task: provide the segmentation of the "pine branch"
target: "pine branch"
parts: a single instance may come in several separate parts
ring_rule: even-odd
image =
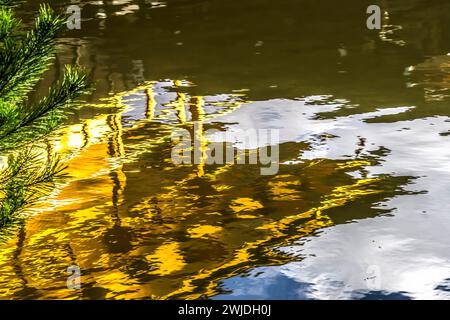
[[[89,87],[86,83],[87,74],[83,71],[75,67],[66,66],[63,78],[64,79],[51,88],[48,96],[42,100],[38,105],[33,107],[26,114],[20,126],[26,126],[46,116],[49,112],[56,111],[61,111],[65,107],[70,106],[73,101],[82,94],[88,92]]]
[[[64,176],[63,169],[60,158],[55,155],[49,155],[48,159],[41,156],[45,151],[34,146],[39,145],[39,139],[50,133],[59,126],[66,117],[71,107],[75,105],[79,96],[88,92],[87,79],[86,73],[75,67],[66,66],[63,79],[50,88],[48,95],[35,104],[24,104],[30,91],[48,67],[54,55],[54,48],[57,34],[66,21],[54,13],[50,7],[44,5],[40,7],[39,15],[35,23],[34,29],[23,36],[19,29],[20,21],[14,18],[11,9],[0,8],[0,151],[4,154],[5,150],[9,154],[7,162],[0,170],[0,228],[14,223],[21,220],[21,212],[52,191],[58,178]],[[0,0],[0,4],[10,3],[14,1]]]
[[[42,158],[42,151],[35,148],[28,148],[11,154],[8,158],[7,164],[0,173],[0,203],[2,204],[0,208],[0,228],[12,224],[20,213],[26,208],[34,204],[53,189],[58,180],[64,176],[63,170],[66,168],[61,163],[60,158],[54,155],[44,160]]]
[[[17,45],[10,41],[5,43],[1,58],[0,71],[1,76],[0,83],[0,98],[7,101],[12,101],[18,103],[23,102],[26,98],[28,93],[40,78],[42,74],[48,67],[54,55],[54,49],[57,33],[61,30],[64,25],[64,19],[54,13],[52,9],[46,5],[42,5],[39,11],[39,15],[36,20],[34,29],[28,32],[21,44]]]
[[[75,67],[66,66],[65,72],[62,81],[56,83],[50,90],[48,96],[41,100],[37,105],[29,106],[20,112],[4,103],[0,105],[0,150],[6,150],[38,139],[50,133],[59,126],[66,117],[68,110],[77,103],[77,98],[84,94],[88,93],[90,88],[87,84],[87,73]]]

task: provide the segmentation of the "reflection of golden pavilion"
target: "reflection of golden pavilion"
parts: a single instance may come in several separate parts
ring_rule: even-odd
[[[193,97],[177,91],[170,100],[159,104],[154,82],[114,98],[112,103],[129,105],[119,113],[100,116],[66,128],[52,144],[54,150],[73,155],[67,164],[70,178],[57,195],[41,206],[38,214],[31,217],[19,232],[19,241],[13,239],[3,246],[0,256],[0,296],[7,298],[20,294],[50,298],[194,298],[220,293],[219,280],[244,272],[257,265],[279,264],[290,259],[273,250],[333,224],[328,211],[344,206],[361,197],[384,197],[381,179],[354,179],[345,172],[358,170],[371,163],[364,160],[343,161],[323,160],[283,166],[278,176],[260,176],[258,167],[250,166],[227,165],[221,166],[173,166],[170,159],[171,140],[170,135],[173,126],[188,126],[193,120],[201,122],[239,107],[241,98],[231,97],[226,101],[214,101],[208,97]],[[79,265],[82,273],[82,290],[73,291],[66,288],[67,267],[74,264]],[[281,145],[281,156],[287,158],[295,156],[305,148],[304,144]],[[145,110],[137,109],[135,102],[145,101]],[[202,136],[204,127],[200,125],[197,135]],[[173,82],[173,88],[178,89],[179,82]],[[202,148],[209,143],[203,138]]]

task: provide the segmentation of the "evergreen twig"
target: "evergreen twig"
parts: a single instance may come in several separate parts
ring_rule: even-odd
[[[7,156],[0,171],[0,228],[18,222],[21,212],[49,193],[54,187],[57,180],[64,175],[61,159],[57,155],[41,156],[45,153],[39,146],[39,139],[54,131],[66,117],[69,108],[75,105],[79,96],[89,91],[86,73],[76,67],[66,66],[63,79],[50,88],[49,94],[37,103],[27,103],[29,94],[50,64],[55,54],[55,43],[57,34],[64,27],[65,19],[58,15],[47,5],[41,6],[33,29],[24,35],[20,29],[21,21],[14,17],[10,6],[13,1],[0,0],[0,155]]]

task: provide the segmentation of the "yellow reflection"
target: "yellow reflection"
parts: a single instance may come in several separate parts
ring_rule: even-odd
[[[41,298],[187,298],[192,299],[217,294],[220,280],[243,272],[258,265],[279,264],[289,259],[272,250],[334,224],[328,210],[344,206],[356,200],[383,192],[384,179],[354,179],[346,173],[369,166],[370,162],[361,160],[337,161],[322,159],[282,167],[282,173],[273,177],[262,177],[250,167],[243,169],[231,164],[205,170],[205,149],[208,143],[203,135],[206,120],[237,109],[242,102],[231,101],[215,102],[221,109],[214,114],[205,112],[208,99],[200,96],[190,97],[186,94],[178,94],[175,100],[163,106],[157,103],[158,98],[155,83],[149,83],[111,98],[105,106],[116,107],[117,113],[97,116],[62,130],[59,136],[51,141],[51,148],[71,155],[67,171],[71,177],[55,196],[42,203],[38,208],[38,214],[30,216],[20,234],[19,241],[14,237],[0,247],[0,298],[18,297],[27,292],[35,292]],[[191,167],[171,165],[170,152],[170,126],[192,127],[188,120],[187,107],[192,119],[200,124],[193,128],[200,143],[201,164]],[[134,110],[123,102],[131,95],[142,98],[142,117],[130,126],[124,126],[125,113]],[[82,285],[85,291],[70,291],[66,287],[68,265],[78,265],[83,272]],[[174,109],[178,115],[176,120],[166,117],[158,108]],[[301,150],[293,150],[291,156],[296,157]],[[148,127],[149,120],[155,123]]]
[[[150,273],[156,274],[162,276],[168,275],[178,271],[182,270],[186,264],[180,251],[179,244],[174,242],[161,245],[161,246],[156,249],[154,254],[146,256],[146,258],[152,265],[155,269]]]
[[[203,238],[212,236],[217,233],[222,231],[222,227],[218,226],[206,225],[197,225],[187,230],[191,238]]]
[[[155,98],[155,94],[153,90],[151,83],[145,90],[146,95],[147,99],[146,117],[148,120],[152,120],[154,118],[155,114],[156,102]]]
[[[258,209],[263,208],[263,207],[260,202],[250,198],[239,198],[232,201],[232,205],[230,205],[230,208],[234,211],[238,213],[242,211],[253,211]]]

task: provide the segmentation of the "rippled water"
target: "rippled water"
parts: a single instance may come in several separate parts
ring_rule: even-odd
[[[60,55],[42,86],[43,92],[65,63],[78,63],[89,69],[97,90],[85,105],[76,112],[59,134],[48,141],[48,148],[67,155],[69,178],[57,192],[34,209],[25,222],[0,245],[0,297],[5,298],[144,298],[281,299],[380,298],[384,299],[449,298],[450,282],[450,111],[450,3],[444,0],[346,1],[344,5],[335,1],[201,0],[174,0],[161,2],[123,1],[82,1],[82,29],[68,32],[60,42]],[[280,169],[276,176],[262,176],[258,165],[212,165],[175,166],[171,160],[171,132],[184,127],[207,143],[212,139],[205,134],[208,129],[227,131],[275,128],[280,130]],[[365,29],[367,5],[377,3],[385,10],[381,32]],[[66,289],[67,267],[78,264],[82,272],[81,290]],[[25,21],[30,21],[39,1],[29,1],[20,11]]]

